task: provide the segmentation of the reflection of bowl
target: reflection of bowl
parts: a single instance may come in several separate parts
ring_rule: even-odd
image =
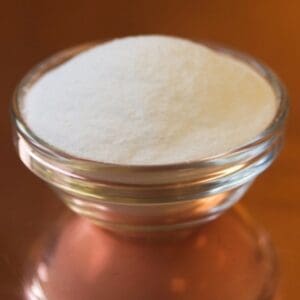
[[[276,286],[276,267],[273,250],[268,237],[264,231],[252,224],[251,220],[239,208],[230,211],[215,221],[194,229],[169,232],[135,233],[135,236],[122,236],[102,229],[79,217],[66,218],[54,233],[43,238],[36,249],[33,259],[32,270],[26,280],[25,293],[28,300],[38,299],[73,300],[93,300],[100,299],[118,300],[122,299],[139,300],[199,299],[204,300],[263,300],[272,299]]]

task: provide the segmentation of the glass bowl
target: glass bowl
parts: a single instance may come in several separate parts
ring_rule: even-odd
[[[282,84],[273,72],[263,65],[252,58],[241,53],[220,47],[214,47],[214,49],[241,61],[249,66],[267,80],[274,92],[278,106],[277,114],[267,128],[247,144],[232,151],[197,161],[165,165],[141,166],[120,165],[88,160],[72,156],[57,149],[43,141],[31,131],[23,117],[20,108],[27,92],[36,81],[47,72],[95,44],[85,44],[58,53],[41,63],[28,73],[16,89],[12,103],[12,119],[14,140],[17,151],[23,163],[35,174],[49,184],[72,210],[102,226],[113,229],[141,231],[165,230],[190,226],[206,222],[215,218],[225,211],[238,201],[258,175],[262,173],[275,159],[282,145],[285,121],[288,109],[288,97]]]

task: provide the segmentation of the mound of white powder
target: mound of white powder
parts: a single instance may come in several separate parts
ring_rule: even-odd
[[[119,39],[94,47],[78,55],[41,77],[29,90],[24,100],[22,113],[30,129],[43,140],[61,150],[77,157],[98,161],[122,164],[139,165],[175,163],[202,159],[228,151],[247,143],[267,127],[274,117],[277,106],[274,93],[268,83],[247,65],[234,59],[213,51],[204,46],[182,39],[163,36],[140,36]]]

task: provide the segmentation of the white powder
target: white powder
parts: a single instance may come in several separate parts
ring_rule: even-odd
[[[35,83],[26,96],[23,108],[23,115],[32,131],[43,140],[61,150],[78,157],[99,161],[133,165],[146,164],[161,164],[197,160],[222,153],[247,143],[261,132],[273,119],[277,106],[274,93],[268,83],[246,64],[213,51],[204,46],[183,39],[160,36],[140,36],[119,39],[97,46],[78,55],[45,75]]]

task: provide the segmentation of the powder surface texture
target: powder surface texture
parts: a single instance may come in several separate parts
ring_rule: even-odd
[[[27,92],[22,107],[22,114],[30,129],[40,138],[49,144],[69,154],[90,160],[129,165],[148,165],[167,164],[197,160],[224,153],[249,142],[268,126],[276,114],[277,105],[274,93],[267,81],[246,64],[223,54],[218,53],[202,45],[183,39],[156,35],[121,38],[96,46],[83,52],[42,76]]]

